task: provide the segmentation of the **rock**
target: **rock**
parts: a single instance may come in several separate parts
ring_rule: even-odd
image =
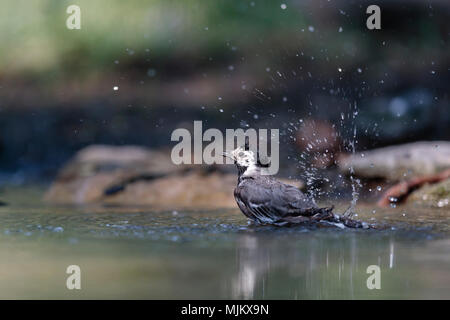
[[[116,185],[125,181],[144,175],[150,179],[151,176],[155,177],[179,170],[178,166],[173,165],[169,156],[163,153],[135,146],[117,146],[94,145],[80,150],[68,164],[61,170],[45,196],[45,200],[55,203],[76,203],[80,204],[98,201],[104,196],[104,191],[110,186]]]
[[[164,152],[156,151],[136,146],[120,146],[92,145],[80,150],[60,174],[60,178],[70,178],[74,175],[89,176],[93,173],[104,172],[110,172],[119,171],[126,168],[128,173],[141,172],[160,174],[170,173],[181,168],[173,164],[169,154]]]
[[[350,173],[351,168],[353,168],[355,175],[367,178],[382,178],[397,181],[425,175],[433,175],[450,168],[450,142],[444,141],[432,141],[428,142],[418,142],[376,149],[350,155],[343,156],[338,160],[339,169],[345,173]]]
[[[149,205],[160,208],[180,208],[203,209],[224,208],[236,206],[233,193],[236,182],[236,176],[229,174],[218,172],[206,174],[202,172],[193,172],[181,173],[169,175],[149,181],[143,180],[128,184],[124,189],[104,197],[102,199],[104,203],[133,205],[137,204],[142,205]]]
[[[161,152],[133,146],[90,146],[78,152],[75,156],[61,171],[45,195],[45,200],[52,203],[77,204],[98,203],[120,205],[148,205],[158,208],[183,208],[196,209],[237,208],[233,193],[237,180],[237,173],[229,173],[225,171],[225,166],[216,166],[188,165],[179,166],[173,165],[170,156],[170,152]],[[287,182],[301,188],[300,183]]]
[[[433,207],[444,208],[450,208],[450,178],[442,182],[430,185],[426,185],[419,189],[413,192],[408,198],[407,202],[424,206]]]

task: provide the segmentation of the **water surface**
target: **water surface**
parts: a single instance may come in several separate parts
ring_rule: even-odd
[[[23,298],[58,298],[67,299],[92,298],[181,299],[185,298],[204,299],[254,298],[275,299],[357,299],[450,298],[450,240],[448,211],[413,208],[393,208],[373,212],[371,206],[359,206],[358,217],[383,226],[383,230],[342,230],[335,228],[283,228],[250,226],[239,210],[195,211],[158,210],[142,207],[108,207],[98,206],[76,207],[49,206],[40,201],[41,191],[36,189],[14,188],[2,193],[2,200],[10,204],[0,208],[0,299]],[[70,265],[79,265],[82,273],[81,290],[67,290],[66,285],[66,268]],[[366,272],[368,265],[379,265],[381,272],[381,289],[368,290],[366,282],[369,276]]]

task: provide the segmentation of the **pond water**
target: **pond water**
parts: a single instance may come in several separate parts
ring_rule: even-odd
[[[36,188],[3,189],[2,198],[9,205],[0,207],[0,299],[23,298],[51,298],[74,299],[84,298],[163,299],[220,299],[241,298],[288,299],[372,299],[434,298],[450,299],[450,252],[449,211],[399,207],[374,211],[369,205],[356,208],[360,218],[383,225],[382,230],[342,230],[335,228],[309,228],[303,227],[283,228],[250,226],[239,210],[193,211],[154,210],[142,207],[108,207],[98,206],[76,207],[53,207],[41,202],[42,191]],[[81,290],[67,290],[66,285],[66,267],[77,264],[81,269]],[[380,267],[381,290],[367,288],[367,267],[376,264]]]

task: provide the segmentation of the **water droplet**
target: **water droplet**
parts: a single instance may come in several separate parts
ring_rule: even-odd
[[[437,206],[441,208],[445,206],[448,206],[450,201],[448,200],[450,199],[442,199],[438,201]]]
[[[376,190],[377,188],[377,191],[381,191],[382,189],[382,187],[381,186],[377,186]]]
[[[240,126],[243,127],[249,127],[249,125],[245,120],[241,120],[240,122]]]
[[[396,202],[399,200],[395,197],[390,197],[389,200],[391,202]]]

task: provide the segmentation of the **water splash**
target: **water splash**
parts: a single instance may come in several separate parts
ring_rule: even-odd
[[[352,197],[349,208],[344,212],[344,216],[350,216],[350,217],[354,214],[356,205],[359,198],[359,190],[362,186],[360,180],[354,177],[354,171],[353,160],[351,160],[350,167],[350,176],[352,191]],[[358,114],[357,105],[356,100],[353,106],[351,114],[353,132],[353,136],[349,143],[349,147],[351,148],[352,155],[355,155],[356,151],[355,145],[357,142],[356,137],[357,139],[357,130],[355,120]]]

